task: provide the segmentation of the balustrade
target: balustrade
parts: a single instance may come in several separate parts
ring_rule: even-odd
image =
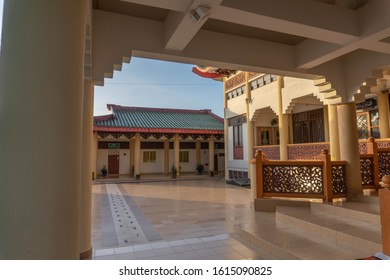
[[[292,144],[288,145],[288,155],[289,161],[278,161],[280,158],[280,150],[279,146],[258,146],[253,148],[255,154],[257,150],[261,150],[263,158],[265,156],[268,160],[262,163],[261,177],[264,185],[262,192],[265,196],[286,196],[286,194],[296,197],[302,196],[319,197],[323,196],[330,197],[345,196],[346,192],[345,161],[335,161],[325,160],[321,150],[329,150],[329,143],[325,142],[323,143],[297,144]],[[361,174],[363,189],[377,189],[381,180],[384,175],[390,175],[390,139],[381,139],[377,140],[370,138],[371,139],[359,141]],[[330,193],[326,194],[327,189],[318,182],[317,177],[321,177],[330,182],[325,184],[331,184],[332,186]],[[329,166],[322,166],[324,162],[328,162]],[[328,171],[323,171],[325,167]]]
[[[258,150],[256,154],[257,192],[257,197],[283,197],[306,198],[316,198],[331,201],[335,198],[346,196],[345,161],[331,162],[328,150],[324,150],[319,156],[320,160],[304,161],[275,161],[267,159],[261,150]]]

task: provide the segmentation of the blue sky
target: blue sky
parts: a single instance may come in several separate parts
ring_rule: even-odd
[[[113,79],[105,79],[105,85],[102,87],[95,86],[95,96],[94,115],[103,115],[108,114],[106,104],[114,104],[126,106],[151,107],[186,109],[211,109],[213,113],[223,117],[223,83],[215,81],[211,79],[202,78],[191,72],[193,65],[138,58],[132,57],[130,64],[124,64],[121,71],[115,71]],[[3,0],[0,0],[0,39],[1,37],[3,4]]]
[[[95,86],[95,106],[94,115],[98,115],[107,114],[106,105],[111,103],[120,105],[146,107],[174,108],[185,109],[210,109],[216,114],[223,117],[223,83],[212,80],[213,79],[202,78],[191,72],[193,65],[138,58],[132,57],[130,64],[123,64],[122,71],[114,71],[114,79],[105,79],[105,83],[104,87]]]

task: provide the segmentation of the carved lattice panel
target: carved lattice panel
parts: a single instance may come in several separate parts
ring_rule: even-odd
[[[358,139],[365,139],[369,138],[369,131],[368,114],[359,114],[361,115],[357,115],[357,119],[358,135]]]
[[[381,151],[379,152],[378,153],[379,172],[379,180],[381,180],[384,175],[390,175],[390,152],[388,151],[385,152]]]
[[[265,193],[278,193],[301,194],[324,194],[323,181],[323,170],[322,166],[269,166],[263,165],[263,187]]]
[[[380,148],[390,148],[390,142],[386,141],[377,141],[377,147]]]
[[[280,160],[280,150],[279,146],[275,146],[273,147],[261,147],[261,149],[265,155],[267,159],[272,160]]]
[[[367,152],[367,143],[365,142],[359,142],[359,150],[360,154],[367,154],[368,150]]]
[[[332,190],[334,195],[339,194],[343,194],[347,193],[346,178],[346,170],[345,165],[332,165]]]
[[[322,150],[327,149],[327,150],[331,149],[329,144],[317,144],[313,143],[313,145],[300,145],[288,146],[288,159],[291,160],[318,160]]]
[[[362,185],[370,185],[374,184],[374,173],[373,158],[371,157],[369,158],[365,157],[360,159],[360,167],[361,171]]]

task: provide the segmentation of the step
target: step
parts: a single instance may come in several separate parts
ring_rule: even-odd
[[[235,227],[235,233],[242,238],[247,240],[256,246],[283,260],[350,260],[362,258],[373,255],[363,250],[341,243],[336,244],[329,241],[329,239],[316,235],[311,234],[306,230],[296,228],[290,225],[284,225],[279,223],[272,226],[265,227],[261,225],[250,226],[242,225]]]
[[[277,223],[288,224],[297,228],[306,230],[311,235],[327,239],[330,243],[338,246],[342,244],[348,246],[358,249],[367,255],[371,255],[382,251],[381,240],[381,226],[379,225],[364,221],[360,219],[356,219],[338,214],[337,212],[333,213],[312,211],[308,209],[282,206],[283,207],[278,207],[275,217]]]
[[[372,250],[362,249],[355,244],[351,245],[340,240],[336,242],[332,239],[316,233],[302,227],[298,227],[289,223],[276,220],[276,213],[268,212],[256,212],[256,221],[249,223],[236,226],[234,232],[242,238],[250,242],[280,259],[289,260],[299,259],[310,260],[350,260],[368,257],[372,255]],[[311,211],[303,206],[299,208],[309,211]]]
[[[371,223],[377,226],[381,226],[379,207],[379,202],[375,202],[374,198],[372,202],[356,201],[345,201],[337,203],[311,203],[311,211],[314,213],[321,214],[326,213],[362,221],[362,222],[366,222]]]

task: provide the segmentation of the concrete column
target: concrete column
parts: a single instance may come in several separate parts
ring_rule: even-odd
[[[92,198],[91,194],[92,188],[92,166],[91,162],[92,156],[93,127],[94,87],[93,81],[85,79],[84,84],[83,120],[82,141],[81,183],[80,208],[80,259],[89,259],[92,255],[91,228],[92,212]]]
[[[170,169],[169,162],[169,150],[170,150],[169,146],[169,142],[170,141],[166,140],[164,142],[164,173],[167,177],[169,174],[169,167]]]
[[[292,144],[294,143],[293,132],[293,119],[292,114],[288,114],[288,118],[289,134],[289,143]]]
[[[210,135],[208,142],[209,142],[209,171],[215,171],[214,168],[214,135]]]
[[[97,162],[98,144],[98,140],[97,133],[95,132],[92,137],[93,137],[92,148],[92,154],[91,165],[91,169],[94,174],[94,178],[96,179],[98,174],[97,169]]]
[[[195,144],[196,150],[196,162],[197,166],[199,164],[201,164],[201,142],[200,140],[196,140]]]
[[[0,176],[1,180],[0,195],[0,259],[79,259],[79,226],[82,126],[82,113],[84,78],[84,49],[87,6],[87,1],[24,1],[4,0],[4,7],[2,41],[0,63],[0,156]]]
[[[247,142],[248,148],[248,152],[247,156],[248,160],[248,178],[251,178],[251,172],[252,172],[250,167],[251,167],[250,161],[254,158],[253,152],[254,142],[254,121],[250,121],[248,118],[247,125],[247,137],[248,141]]]
[[[251,89],[249,83],[249,79],[248,72],[245,72],[245,76],[246,96],[246,107],[247,127],[247,149],[248,169],[248,178],[251,178],[251,173],[252,171],[250,162],[253,157],[254,136],[254,123],[251,119],[250,112],[250,106],[252,98],[251,95]]]
[[[288,125],[289,121],[288,119],[288,115],[283,113],[282,93],[282,89],[284,85],[284,79],[282,76],[278,76],[278,81],[277,79],[278,85],[278,116],[279,122],[278,120],[279,129],[280,151],[280,160],[288,160],[288,154],[287,145],[289,140]]]
[[[388,95],[386,94],[378,94],[377,97],[378,108],[379,116],[379,121],[380,137],[383,138],[390,138],[390,133],[389,116],[389,112],[388,110],[389,106]]]
[[[130,142],[130,176],[135,177],[135,146],[135,139],[131,139]]]
[[[328,111],[329,105],[324,105],[323,109],[324,121],[324,140],[325,142],[329,142],[330,141],[329,134],[329,113]]]
[[[175,134],[174,139],[174,164],[172,164],[176,167],[177,171],[177,176],[179,176],[180,170],[180,138],[178,134]]]
[[[338,124],[339,136],[340,150],[340,154],[341,160],[346,160],[346,178],[349,198],[353,198],[355,195],[362,194],[362,186],[360,172],[360,158],[358,136],[355,102],[341,104],[337,106]]]
[[[134,176],[139,175],[140,175],[141,169],[140,171],[141,153],[141,140],[140,133],[136,133],[134,143]]]
[[[225,162],[224,161],[225,165],[224,171],[225,173],[225,180],[229,180],[229,171],[228,167],[229,157],[229,144],[228,127],[227,114],[228,106],[228,102],[226,88],[226,77],[224,77],[224,150],[225,158],[224,156]]]
[[[225,107],[224,113],[225,117],[224,118],[224,144],[225,162],[225,166],[224,170],[225,174],[225,180],[229,180],[229,141],[229,137],[228,133],[229,129],[228,125],[228,121],[226,117],[226,111],[227,109]]]
[[[329,105],[328,109],[329,127],[329,133],[330,151],[331,159],[332,161],[336,161],[340,160],[340,150],[339,133],[338,116],[337,105]]]

